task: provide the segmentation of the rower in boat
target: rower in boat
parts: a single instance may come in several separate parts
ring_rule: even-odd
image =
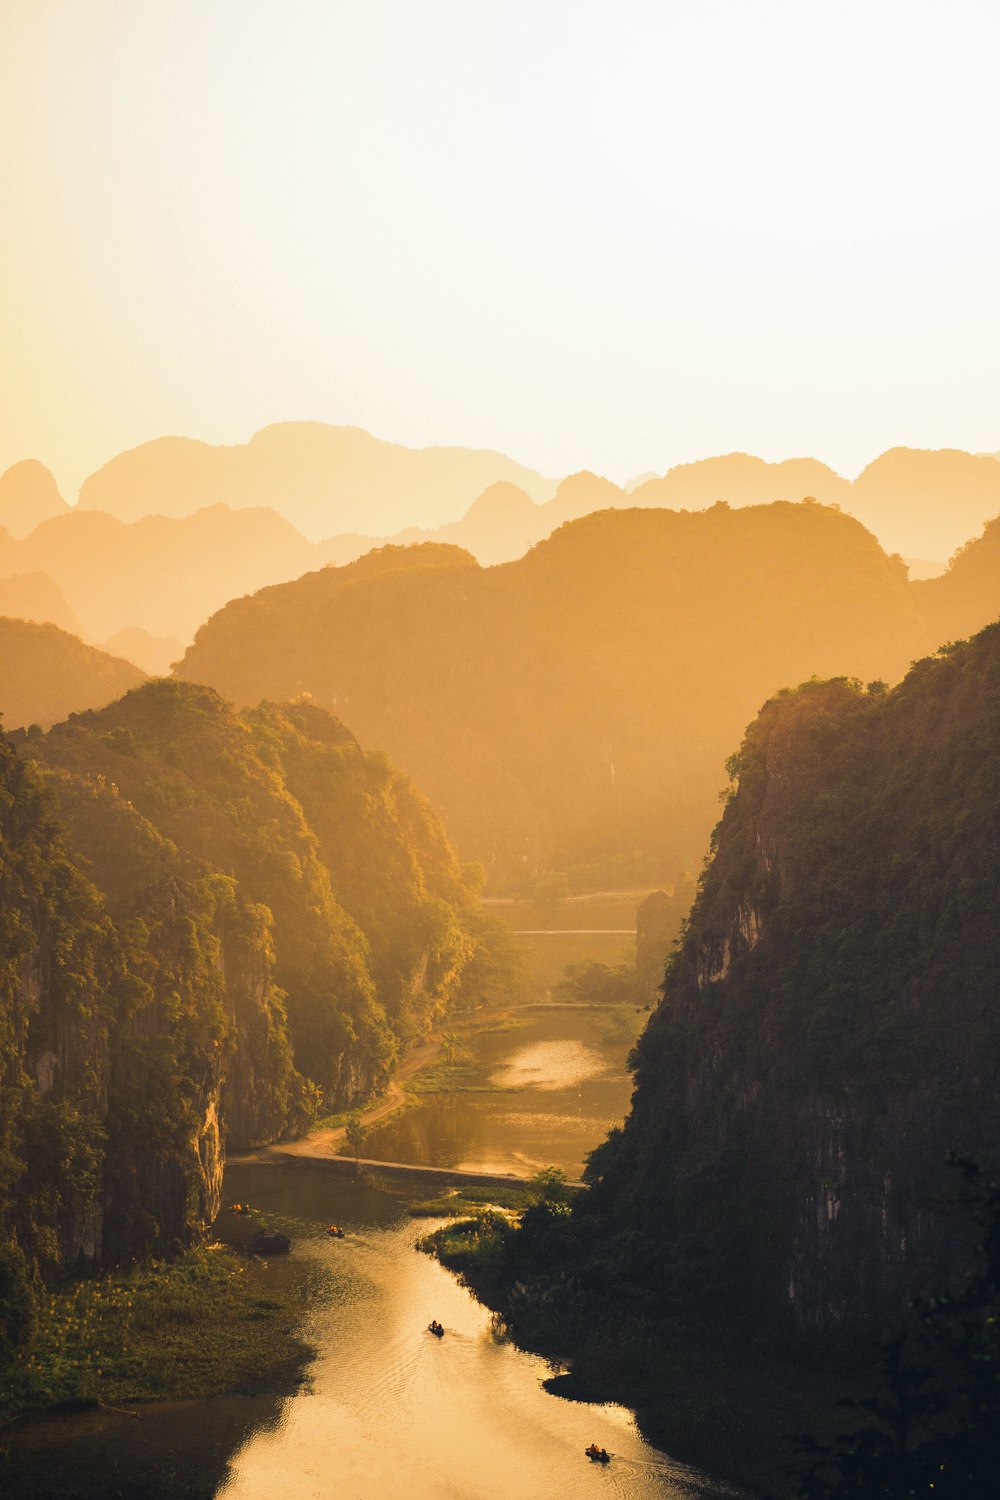
[[[328,1228],[327,1232],[329,1237],[338,1238],[344,1238],[344,1230],[335,1224],[331,1224]]]
[[[610,1456],[605,1448],[599,1446],[593,1442],[585,1449],[585,1453],[592,1462],[605,1463],[610,1463]]]
[[[434,1335],[439,1338],[443,1338],[444,1330],[443,1325],[434,1318],[429,1325],[428,1330]]]

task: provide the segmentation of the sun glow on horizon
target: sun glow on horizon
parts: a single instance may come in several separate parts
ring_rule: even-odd
[[[986,4],[812,7],[632,3],[400,3],[193,4],[10,0],[0,21],[0,120],[5,138],[1,467],[31,455],[52,466],[70,498],[84,475],[119,449],[168,431],[231,442],[276,419],[307,418],[354,424],[414,447],[452,441],[498,449],[553,475],[588,467],[617,478],[739,448],[772,459],[808,452],[851,474],[888,445],[998,447],[1000,211],[991,192],[996,141],[992,86],[1000,19]]]

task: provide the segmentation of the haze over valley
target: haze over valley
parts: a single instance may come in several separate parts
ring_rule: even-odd
[[[254,0],[4,0],[0,14],[0,1235],[0,1493],[4,1500],[608,1500],[996,1500],[1000,1439],[1000,319],[995,83],[1000,13],[977,0],[820,6],[423,0]]]

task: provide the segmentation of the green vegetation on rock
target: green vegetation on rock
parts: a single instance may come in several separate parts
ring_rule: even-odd
[[[668,965],[664,997],[632,1054],[637,1084],[631,1115],[590,1158],[587,1190],[570,1206],[542,1202],[524,1213],[519,1229],[498,1220],[477,1227],[464,1244],[444,1245],[445,1256],[526,1343],[567,1359],[592,1389],[637,1403],[650,1421],[669,1421],[655,1373],[687,1342],[705,1340],[740,1361],[749,1347],[758,1365],[778,1354],[831,1370],[847,1349],[858,1370],[872,1339],[903,1324],[911,1297],[957,1285],[973,1263],[971,1237],[945,1166],[952,1148],[994,1161],[1000,1130],[1000,1025],[996,920],[1000,897],[1000,625],[917,663],[897,689],[847,680],[808,683],[767,703],[731,763],[734,785],[680,946]],[[934,1378],[947,1387],[949,1362],[940,1352]]]

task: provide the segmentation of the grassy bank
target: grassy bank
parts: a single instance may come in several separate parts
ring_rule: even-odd
[[[291,1389],[309,1353],[300,1335],[303,1287],[285,1266],[246,1257],[223,1245],[192,1250],[171,1264],[156,1263],[83,1281],[40,1297],[36,1329],[30,1346],[0,1377],[0,1417],[7,1418],[25,1409],[39,1409],[67,1402],[97,1403],[117,1407],[158,1400],[199,1398],[227,1394],[259,1394]]]

